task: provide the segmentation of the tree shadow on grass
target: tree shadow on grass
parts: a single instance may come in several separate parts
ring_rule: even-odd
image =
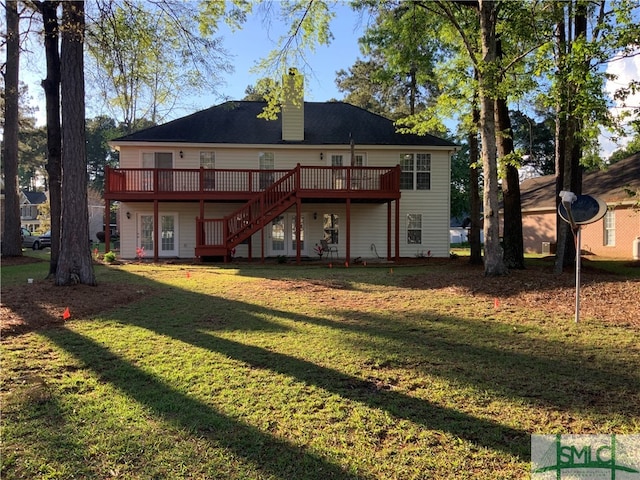
[[[70,354],[98,375],[100,381],[108,382],[121,391],[149,409],[156,415],[234,452],[237,456],[255,464],[257,469],[278,478],[315,479],[364,479],[312,453],[266,434],[258,429],[217,412],[208,405],[172,388],[148,373],[144,372],[103,346],[86,337],[65,328],[43,330],[43,335]]]
[[[335,313],[347,322],[324,319],[309,320],[322,326],[345,330],[356,334],[367,332],[373,339],[385,339],[383,343],[364,340],[360,335],[352,347],[374,352],[392,359],[385,366],[423,369],[426,373],[468,384],[509,398],[525,400],[534,404],[567,411],[588,410],[603,415],[640,416],[640,360],[629,364],[629,354],[608,349],[604,355],[599,349],[580,344],[547,339],[541,340],[527,335],[526,326],[519,330],[497,322],[466,319],[425,312],[420,321],[406,319],[399,315],[390,321],[389,317],[367,313],[363,320],[362,315],[349,310],[340,310]],[[617,352],[624,359],[618,361]]]
[[[216,336],[213,332],[223,329],[232,331],[238,328],[237,323],[213,324],[210,329],[208,322],[198,321],[152,321],[128,314],[123,323],[134,325],[225,356],[257,368],[265,369],[323,389],[339,395],[343,398],[364,404],[372,408],[383,410],[400,419],[406,419],[431,429],[446,431],[456,436],[481,446],[521,457],[528,457],[529,435],[526,431],[506,426],[494,421],[479,418],[455,409],[447,408],[396,391],[382,390],[374,383],[312,362],[262,348],[241,343]],[[243,326],[248,330],[272,331],[271,322],[264,320],[265,316],[283,317],[298,322],[314,323],[318,320],[304,315],[233,301],[217,298],[209,301],[216,312],[243,310]],[[182,292],[184,302],[194,305],[202,302],[194,292]],[[199,312],[190,312],[196,316]]]

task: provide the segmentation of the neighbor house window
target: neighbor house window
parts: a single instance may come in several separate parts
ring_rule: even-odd
[[[339,244],[339,218],[337,214],[324,214],[323,219],[324,239],[330,244]]]
[[[422,214],[407,214],[407,244],[422,244]]]
[[[409,153],[401,155],[400,160],[401,173],[400,182],[400,188],[404,190],[430,190],[431,155],[424,153]]]
[[[608,210],[604,217],[604,246],[615,246],[615,210]]]
[[[215,152],[207,151],[200,151],[200,167],[207,169],[215,169]]]

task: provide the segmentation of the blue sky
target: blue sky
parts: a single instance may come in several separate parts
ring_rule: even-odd
[[[309,53],[307,59],[310,70],[305,72],[305,78],[307,90],[307,99],[313,101],[323,101],[342,97],[335,85],[336,71],[350,68],[360,55],[358,41],[363,29],[360,14],[354,12],[348,5],[337,5],[336,16],[330,24],[334,39],[329,46],[318,47],[314,53]],[[224,39],[224,46],[234,58],[235,74],[227,76],[227,85],[220,90],[223,95],[232,99],[241,99],[247,86],[255,84],[260,77],[249,72],[258,60],[265,58],[271,50],[276,48],[278,39],[287,28],[281,23],[273,22],[268,30],[263,24],[260,14],[256,13],[248,19],[242,30],[231,32],[226,27],[220,31]],[[302,69],[301,65],[290,65]]]
[[[171,118],[176,118],[221,103],[226,100],[237,100],[244,97],[247,86],[254,85],[263,75],[249,73],[253,66],[277,47],[277,40],[288,27],[272,18],[270,27],[265,26],[260,11],[250,15],[241,30],[232,31],[225,25],[220,30],[218,36],[223,38],[223,48],[229,53],[234,72],[223,76],[225,83],[219,86],[217,91],[209,95],[195,95],[182,102],[185,106],[172,112]],[[334,38],[329,46],[319,46],[313,53],[307,53],[307,66],[291,65],[305,71],[306,101],[325,101],[335,98],[340,99],[344,95],[337,90],[335,83],[336,72],[341,69],[348,70],[361,55],[359,50],[358,39],[361,35],[366,17],[361,18],[361,14],[353,11],[348,5],[338,2],[336,6],[336,15],[330,24]],[[44,97],[39,81],[46,76],[43,56],[38,54],[38,47],[34,47],[34,55],[28,60],[24,60],[21,80],[28,84],[33,103],[38,106],[38,124],[43,125],[45,116]],[[91,99],[87,98],[87,116],[92,117],[104,113],[92,108]]]

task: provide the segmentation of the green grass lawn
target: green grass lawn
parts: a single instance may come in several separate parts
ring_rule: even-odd
[[[114,309],[91,318],[74,319],[60,326],[2,339],[2,479],[375,479],[529,479],[531,433],[640,433],[640,345],[637,328],[606,325],[590,319],[577,325],[566,318],[553,318],[531,308],[496,309],[473,299],[406,286],[409,277],[433,275],[446,266],[333,268],[282,265],[250,266],[163,265],[137,264],[95,267],[101,294],[110,295],[109,285],[134,284],[140,300],[120,307],[113,297]],[[21,269],[48,268],[46,263],[2,268],[3,286],[26,276]]]

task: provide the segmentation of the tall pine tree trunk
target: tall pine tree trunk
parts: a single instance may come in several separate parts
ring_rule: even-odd
[[[96,284],[89,242],[85,131],[84,67],[83,56],[84,30],[84,1],[69,1],[63,3],[61,63],[62,135],[63,142],[62,161],[63,170],[62,187],[62,219],[60,255],[56,272],[56,285],[65,285],[79,283],[91,285]]]
[[[61,158],[62,142],[60,116],[60,67],[59,40],[59,26],[57,11],[60,1],[47,0],[37,4],[43,18],[44,32],[44,42],[47,71],[47,76],[41,83],[45,93],[45,100],[47,131],[47,161],[46,168],[49,179],[49,191],[51,234],[51,251],[49,275],[55,275],[60,251],[61,209],[61,179],[62,171]]]
[[[496,276],[508,273],[503,261],[503,251],[500,243],[499,228],[499,212],[495,112],[495,89],[498,81],[497,68],[496,43],[497,3],[491,0],[479,0],[479,8],[482,54],[482,64],[479,74],[480,117],[484,183],[483,197],[484,211],[484,241],[485,245],[484,266],[484,275],[489,276]]]
[[[469,135],[469,156],[470,168],[469,172],[470,190],[470,230],[469,234],[470,250],[470,263],[476,265],[483,264],[481,238],[480,233],[482,229],[481,219],[481,204],[479,188],[479,174],[477,164],[480,157],[478,135],[478,130],[473,130]],[[472,116],[473,116],[473,125],[478,127],[480,115],[478,108],[474,105]]]
[[[519,181],[519,175],[517,167],[507,160],[505,167],[505,175],[502,182],[504,221],[503,235],[504,255],[504,261],[507,268],[524,269],[524,255],[522,221]],[[497,142],[498,155],[503,159],[514,153],[513,134],[506,100],[499,98],[496,102],[496,127],[498,131]]]
[[[4,168],[5,188],[4,226],[2,238],[2,256],[22,256],[22,250],[20,212],[20,205],[18,189],[19,101],[19,17],[17,0],[7,0],[5,4],[6,22],[6,50],[4,120],[3,158]]]
[[[586,6],[582,1],[573,1],[556,5],[557,10],[556,14],[560,20],[556,29],[556,43],[558,54],[559,99],[557,109],[556,146],[556,194],[561,190],[571,191],[580,196],[582,189],[582,169],[580,162],[582,154],[581,127],[581,119],[577,117],[576,111],[580,86],[575,79],[586,78],[590,67],[588,59],[576,57],[580,54],[572,51],[577,40],[587,35]],[[557,250],[554,272],[559,275],[566,267],[574,264],[576,252],[575,238],[568,224],[557,215]],[[573,37],[567,30],[564,20],[564,7],[574,12]],[[573,54],[570,67],[568,59],[570,54]]]

